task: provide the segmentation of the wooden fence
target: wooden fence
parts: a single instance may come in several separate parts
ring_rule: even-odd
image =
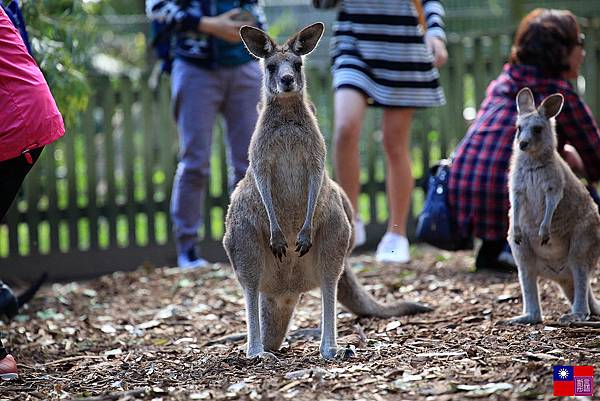
[[[171,115],[168,79],[164,79],[156,92],[150,91],[144,79],[134,83],[130,79],[98,77],[94,81],[95,92],[86,111],[76,126],[69,128],[65,137],[45,150],[40,160],[26,180],[23,190],[0,228],[0,270],[3,274],[31,277],[48,270],[53,279],[78,278],[137,267],[141,264],[166,265],[175,263],[175,255],[168,209],[172,178],[176,166],[177,136]],[[412,131],[412,152],[415,176],[420,183],[427,166],[449,153],[461,138],[484,95],[486,86],[498,74],[510,48],[510,38],[506,33],[469,36],[450,36],[448,47],[450,56],[448,64],[440,71],[447,98],[447,106],[417,112]],[[374,245],[385,229],[387,214],[384,164],[379,127],[380,110],[370,109],[363,127],[360,214],[368,224],[368,246]],[[227,167],[220,123],[216,126],[206,213],[207,218],[202,249],[209,260],[225,260],[220,244],[227,201]],[[327,60],[312,60],[308,65],[309,92],[318,109],[319,122],[329,145],[331,140],[332,114],[331,86]],[[596,116],[600,106],[599,66],[598,62],[600,29],[587,30],[586,44],[587,56],[579,85]],[[424,196],[421,188],[414,190],[410,228],[414,227],[414,217],[420,210]]]

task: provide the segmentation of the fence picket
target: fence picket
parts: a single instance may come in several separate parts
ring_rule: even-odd
[[[24,189],[6,217],[8,237],[8,258],[20,257],[23,250],[29,255],[35,255],[40,249],[51,254],[80,249],[97,251],[107,243],[108,251],[124,245],[152,248],[172,241],[171,221],[168,216],[172,182],[176,167],[177,134],[171,111],[169,80],[163,77],[156,94],[149,90],[145,80],[133,81],[127,77],[121,77],[112,85],[108,78],[95,77],[90,85],[98,91],[90,97],[88,107],[75,127],[59,142],[47,147],[40,161],[27,178]],[[474,111],[465,107],[478,107],[485,94],[487,83],[499,73],[508,51],[508,34],[493,33],[488,36],[470,34],[461,36],[448,35],[449,63],[440,70],[440,81],[446,93],[447,105],[437,109],[420,110],[415,115],[411,153],[420,157],[414,161],[417,182],[422,183],[428,168],[439,157],[447,156],[466,131],[468,122]],[[370,224],[369,233],[377,233],[384,229],[386,222],[384,161],[379,134],[382,109],[369,109],[362,129],[361,146],[362,183],[359,212]],[[224,124],[219,120],[215,128],[211,173],[206,203],[205,246],[213,246],[221,233],[228,200],[228,167],[222,129]],[[308,86],[328,148],[328,168],[331,172],[333,113],[333,97],[329,70],[322,67],[327,63],[315,63],[307,72]],[[600,85],[596,84],[600,78],[600,27],[594,25],[586,29],[587,58],[582,72],[586,77],[585,99],[595,115],[599,117],[600,99]],[[423,194],[418,188],[413,198],[410,223],[418,212]],[[128,235],[117,231],[126,228]]]

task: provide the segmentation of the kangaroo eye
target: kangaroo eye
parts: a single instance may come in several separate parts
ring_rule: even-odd
[[[535,126],[534,125],[533,130],[535,134],[539,134],[541,133],[543,128],[540,126]]]
[[[269,64],[268,63],[267,68],[270,73],[274,73],[276,69],[276,65],[274,64]]]

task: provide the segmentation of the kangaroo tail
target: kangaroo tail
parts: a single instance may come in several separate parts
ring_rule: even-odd
[[[44,272],[42,276],[20,295],[17,297],[18,303],[19,308],[31,300],[45,281],[46,281],[48,277],[48,273]]]
[[[346,265],[338,284],[338,300],[349,310],[358,316],[365,317],[371,317],[386,318],[398,316],[411,315],[432,311],[433,309],[428,306],[416,302],[402,301],[389,304],[382,304],[375,300],[364,288],[359,282],[357,277],[350,267]]]

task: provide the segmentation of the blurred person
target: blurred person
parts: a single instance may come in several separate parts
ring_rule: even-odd
[[[585,56],[584,39],[575,16],[568,10],[536,9],[528,14],[521,22],[516,33],[509,60],[496,80],[490,83],[475,120],[457,147],[450,170],[448,198],[450,211],[457,223],[459,234],[464,238],[476,237],[483,240],[476,257],[476,270],[487,269],[502,270],[515,265],[508,252],[507,241],[509,200],[508,187],[508,172],[516,126],[517,110],[515,102],[516,95],[521,88],[528,87],[533,91],[537,104],[548,95],[559,92],[564,96],[564,104],[561,112],[556,119],[556,130],[558,138],[558,151],[576,173],[593,183],[600,179],[600,132],[590,110],[569,81],[577,78]]]
[[[257,108],[262,80],[262,74],[257,61],[248,52],[241,41],[239,30],[244,24],[264,28],[264,14],[257,0],[146,0],[146,13],[152,20],[164,23],[173,31],[176,40],[171,78],[172,104],[179,135],[179,163],[174,179],[171,201],[171,216],[174,227],[179,266],[183,268],[194,268],[206,266],[208,262],[202,258],[197,249],[198,231],[203,224],[206,192],[209,174],[212,136],[217,114],[221,113],[224,118],[229,161],[232,165],[233,174],[230,178],[230,190],[244,176],[248,165],[248,145],[258,117]]]
[[[406,236],[407,220],[414,181],[412,174],[409,141],[410,126],[416,109],[443,105],[445,101],[437,68],[443,65],[447,58],[443,20],[444,10],[440,1],[430,0],[341,0],[331,45],[334,94],[334,163],[336,179],[346,192],[355,210],[355,245],[360,247],[366,240],[365,226],[358,216],[359,178],[360,168],[359,143],[361,128],[367,106],[383,107],[382,129],[383,133],[383,145],[386,157],[386,187],[389,209],[389,218],[387,231],[377,246],[376,259],[383,262],[405,263],[410,261],[409,244]],[[426,26],[426,32],[419,23],[420,16]]]
[[[3,219],[16,196],[26,175],[38,159],[44,147],[60,138],[65,132],[62,117],[57,107],[42,73],[28,51],[22,37],[9,18],[2,7],[0,7],[0,111],[0,182],[0,221]],[[12,379],[17,377],[17,367],[14,357],[7,352],[0,341],[0,379]],[[17,299],[8,286],[0,281],[0,313],[10,315],[16,313]]]

